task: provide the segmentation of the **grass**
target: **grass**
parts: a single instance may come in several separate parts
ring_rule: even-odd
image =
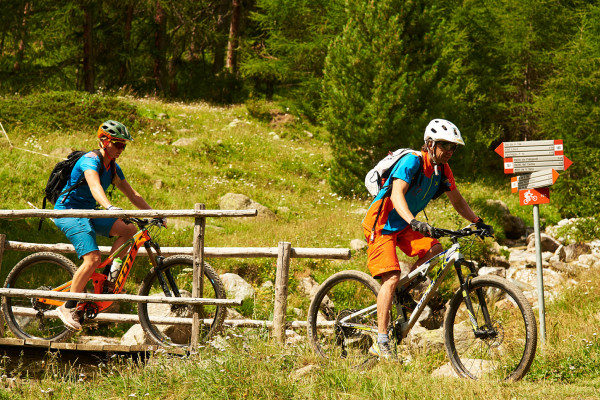
[[[46,96],[42,108],[38,99],[15,97],[0,98],[1,120],[14,147],[0,135],[0,180],[6,190],[0,191],[1,209],[28,209],[27,201],[41,207],[42,191],[49,172],[58,159],[16,149],[21,148],[59,157],[74,149],[97,148],[94,133],[100,121],[119,115],[130,120],[135,141],[118,160],[128,180],[155,209],[192,209],[195,203],[204,203],[208,209],[219,208],[219,198],[229,192],[244,194],[275,211],[277,220],[208,219],[205,245],[219,247],[275,247],[279,241],[290,241],[294,247],[349,247],[350,240],[363,237],[360,223],[369,200],[342,198],[331,191],[327,181],[331,156],[328,133],[298,121],[277,127],[253,118],[244,106],[216,107],[203,103],[167,103],[153,99],[86,97],[84,109],[75,100],[80,94],[63,93]],[[269,399],[416,398],[598,398],[600,387],[600,346],[600,283],[592,272],[576,279],[581,283],[547,306],[548,344],[539,351],[531,370],[522,383],[475,382],[431,377],[429,372],[448,361],[443,353],[415,353],[412,362],[401,366],[381,364],[366,372],[352,371],[342,364],[325,364],[315,356],[305,343],[282,347],[267,339],[264,330],[228,331],[230,348],[223,352],[210,345],[188,359],[171,358],[158,354],[145,366],[121,360],[83,371],[63,365],[57,360],[47,360],[45,375],[28,378],[26,372],[0,377],[0,398],[76,398],[97,399],[130,398],[265,398]],[[485,200],[502,199],[512,212],[533,226],[531,207],[519,207],[517,197],[509,193],[509,178],[480,177],[474,180],[465,173],[456,172],[457,185],[479,215],[492,223],[502,238],[500,218]],[[296,287],[300,277],[311,276],[320,282],[335,272],[346,269],[366,270],[366,254],[358,251],[347,261],[296,259],[292,260],[288,319],[298,319],[292,309],[306,313],[309,301]],[[236,272],[258,287],[264,282],[275,278],[276,259],[214,259],[209,261],[220,273]],[[0,220],[0,230],[11,240],[46,243],[67,241],[49,221],[37,232],[37,220]],[[169,229],[162,232],[159,243],[164,246],[191,246],[192,221],[171,219]],[[436,226],[454,228],[464,225],[446,200],[438,200],[427,208],[428,219]],[[238,310],[256,319],[272,319],[273,289],[258,289],[255,301]],[[24,253],[6,252],[2,264],[1,281]],[[543,225],[557,222],[561,217],[552,204],[541,207]],[[145,270],[136,270],[126,290],[134,294]],[[48,116],[61,107],[64,120],[73,112],[73,122],[62,123]],[[485,262],[486,246],[475,246],[472,256]],[[317,368],[297,379],[295,371],[311,364]],[[127,209],[128,201],[117,194],[112,202]],[[192,145],[172,145],[181,139],[192,139]],[[121,333],[111,327],[100,332]]]

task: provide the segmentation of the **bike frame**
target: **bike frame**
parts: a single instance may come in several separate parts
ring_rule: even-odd
[[[469,315],[473,330],[479,332],[479,327],[475,318],[472,304],[467,291],[471,276],[476,275],[476,271],[472,263],[466,261],[460,250],[460,245],[457,239],[453,238],[453,245],[448,249],[438,254],[404,277],[399,283],[396,292],[395,303],[398,317],[392,324],[393,333],[399,341],[405,338],[410,330],[415,324],[433,295],[439,287],[444,278],[449,273],[451,266],[455,267]],[[433,271],[434,275],[429,286],[408,319],[405,310],[398,300],[398,294],[410,288],[412,282],[419,277],[424,278]],[[339,323],[344,326],[377,334],[377,329],[359,324],[348,322],[359,316],[377,313],[377,303],[368,307],[353,313],[341,319]],[[491,320],[484,300],[483,293],[477,292],[483,311],[484,317],[487,326],[491,326]],[[462,265],[468,266],[470,273],[465,280],[461,269]]]
[[[149,234],[148,226],[141,229],[116,250],[103,262],[97,268],[97,270],[105,270],[111,265],[114,258],[126,248],[129,246],[128,252],[115,282],[115,286],[111,293],[116,294],[121,292],[126,282],[140,248],[143,244],[147,252],[153,267],[158,268],[162,262],[162,257],[159,246],[153,242]],[[105,285],[108,276],[104,273],[93,272],[90,278],[93,284],[95,294],[103,294]],[[88,302],[95,304],[97,308],[97,312],[101,312],[114,303],[110,301],[99,301],[97,302]],[[50,299],[39,298],[38,302],[55,306],[63,305],[65,301]],[[69,292],[73,281],[69,281],[51,290],[59,292]],[[84,309],[87,303],[83,303],[78,306],[78,309]],[[163,283],[162,275],[158,278]],[[152,249],[158,254],[153,255]]]

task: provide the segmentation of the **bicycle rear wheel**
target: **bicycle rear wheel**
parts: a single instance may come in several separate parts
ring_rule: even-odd
[[[71,336],[73,332],[68,329],[56,315],[55,306],[45,304],[34,298],[3,297],[2,310],[9,328],[16,337],[23,339],[40,339],[54,341],[64,340]],[[46,252],[33,254],[21,260],[10,272],[4,284],[5,288],[45,290],[51,290],[71,280],[76,270],[76,266],[67,258],[58,254]]]
[[[342,271],[331,276],[320,286],[310,306],[308,316],[308,337],[314,352],[331,361],[342,360],[357,368],[366,367],[374,358],[368,354],[368,350],[377,339],[377,316],[376,301],[380,286],[371,276],[359,271]],[[345,318],[369,307],[369,311],[363,312],[351,318]]]
[[[452,298],[444,321],[444,335],[447,354],[456,373],[460,376],[475,379],[485,378],[515,381],[521,379],[528,371],[534,358],[537,341],[537,334],[535,318],[530,305],[520,290],[504,279],[496,276],[481,276],[472,280],[467,294],[472,302],[475,315],[470,316],[465,304],[462,291],[459,289]],[[488,310],[492,324],[486,324],[483,313],[484,307]],[[477,320],[478,330],[474,332],[470,318]]]
[[[161,345],[167,345],[185,347],[189,346],[191,342],[191,327],[193,308],[185,304],[168,304],[140,303],[138,307],[140,322],[143,328],[153,341]],[[138,294],[144,296],[192,297],[193,258],[189,256],[173,256],[165,259],[161,269],[161,274],[166,284],[165,289],[161,286],[158,272],[154,269],[145,277]],[[226,312],[226,306],[199,305],[201,322],[198,342],[201,343],[208,340],[221,329]],[[203,292],[202,297],[207,298],[226,299],[226,294],[223,283],[213,268],[204,262]]]

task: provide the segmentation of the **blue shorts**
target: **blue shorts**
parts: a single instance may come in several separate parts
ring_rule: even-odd
[[[90,252],[99,250],[96,240],[96,235],[99,234],[106,237],[110,237],[110,231],[117,220],[116,218],[55,218],[54,222],[74,246],[78,257],[81,258]]]

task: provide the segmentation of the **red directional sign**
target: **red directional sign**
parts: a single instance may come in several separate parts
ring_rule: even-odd
[[[544,188],[521,190],[519,192],[520,205],[527,205],[546,204],[550,202],[549,190],[548,186]]]

